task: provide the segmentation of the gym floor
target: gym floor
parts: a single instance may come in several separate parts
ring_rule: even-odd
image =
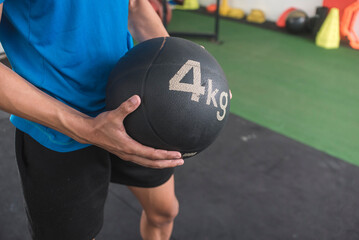
[[[356,51],[345,47],[329,51],[316,47],[311,39],[286,34],[228,20],[221,20],[220,32],[221,45],[203,40],[196,40],[215,56],[225,70],[233,96],[229,121],[214,144],[197,156],[187,160],[184,165],[176,170],[176,187],[181,209],[176,221],[172,239],[201,240],[209,239],[272,240],[304,239],[313,240],[350,240],[359,239],[359,149],[357,145],[359,138],[358,82],[356,76],[359,59]],[[0,112],[0,226],[0,240],[29,240],[21,191],[14,155],[14,128],[8,121],[8,114]],[[128,239],[139,239],[138,226],[141,211],[138,203],[125,187],[112,184],[106,207],[104,228],[96,240]],[[213,18],[191,12],[175,11],[169,27],[169,31],[213,31]]]

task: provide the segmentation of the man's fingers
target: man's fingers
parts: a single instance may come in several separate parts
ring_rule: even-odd
[[[179,166],[183,165],[184,162],[183,159],[173,159],[155,160],[151,160],[135,155],[127,155],[125,156],[119,156],[121,159],[125,158],[130,161],[143,166],[146,167],[159,169],[176,167]]]
[[[138,108],[141,102],[141,100],[139,96],[138,95],[134,95],[120,105],[115,111],[120,113],[121,117],[121,121],[122,120],[128,115],[134,111]]]
[[[147,167],[154,168],[166,168],[179,166],[184,164],[182,157],[180,152],[156,149],[142,145],[131,138],[129,138],[127,148],[122,151],[118,154],[114,153],[122,159],[133,162],[140,165]]]
[[[164,168],[175,167],[183,164],[183,160],[180,152],[163,150],[156,149],[146,146],[145,146],[128,136],[126,132],[122,130],[122,141],[126,141],[126,145],[122,145],[122,149],[115,150],[114,154],[118,155],[122,159],[134,162],[140,165],[153,168]],[[135,95],[130,98],[124,102],[115,110],[118,118],[123,121],[125,117],[137,109],[141,103],[141,98],[137,95]],[[118,152],[118,154],[115,153]]]
[[[128,146],[127,144],[127,149],[123,149],[126,154],[135,155],[139,157],[148,159],[149,160],[166,160],[170,159],[174,160],[181,159],[181,153],[176,151],[170,151],[159,149],[155,149],[151,147],[146,146],[136,141],[129,136],[127,134],[128,138],[127,140]]]
[[[124,160],[131,161],[141,165],[153,168],[165,168],[178,166],[183,164],[183,160],[180,152],[155,149],[151,147],[145,146],[133,139],[128,135],[122,121],[126,118],[125,117],[137,109],[141,103],[141,99],[137,94],[122,103],[116,110],[105,112],[93,119],[93,124],[94,134],[91,136],[96,136],[89,142],[111,152]]]

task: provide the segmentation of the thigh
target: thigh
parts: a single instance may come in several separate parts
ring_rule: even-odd
[[[16,152],[18,165],[26,204],[26,208],[33,238],[37,240],[46,240],[50,239],[55,240],[88,240],[94,238],[101,228],[103,221],[103,217],[104,205],[107,194],[110,175],[110,164],[107,152],[99,148],[93,146],[72,152],[66,153],[60,153],[52,151],[39,144],[29,136],[18,130],[16,136]]]
[[[145,188],[129,186],[129,188],[139,201],[144,210],[148,216],[173,216],[177,214],[178,210],[178,202],[175,193],[174,175],[172,175],[168,181],[161,185],[153,188]]]
[[[167,182],[174,173],[174,168],[155,169],[144,167],[128,161],[125,161],[110,153],[111,165],[111,182],[115,183],[124,184],[122,185],[132,186],[144,188],[151,188],[159,186]]]

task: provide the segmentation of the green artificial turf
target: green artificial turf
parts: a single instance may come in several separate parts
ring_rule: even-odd
[[[191,39],[202,45],[213,54],[225,71],[233,96],[231,103],[231,112],[268,128],[354,164],[359,165],[359,51],[344,47],[334,50],[327,50],[317,47],[312,40],[261,28],[229,20],[221,20],[219,39],[224,43],[219,45],[203,39]],[[213,18],[193,12],[176,10],[173,14],[172,22],[168,26],[169,31],[181,31],[212,32],[215,24]]]

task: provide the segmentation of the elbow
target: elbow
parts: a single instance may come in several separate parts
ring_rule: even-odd
[[[132,12],[130,11],[135,11],[136,9],[136,7],[137,9],[139,5],[142,0],[129,0],[129,11]]]
[[[3,7],[3,3],[1,3],[0,6],[0,21],[1,23],[2,13]]]

